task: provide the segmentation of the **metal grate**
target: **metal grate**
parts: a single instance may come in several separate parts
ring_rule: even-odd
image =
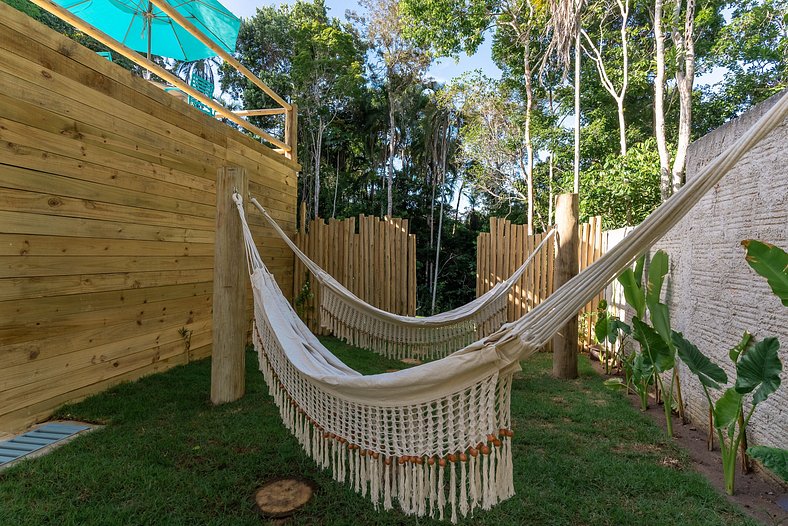
[[[57,424],[47,424],[43,426],[6,441],[0,442],[0,466],[18,459],[33,452],[53,444],[78,433],[91,428],[87,425]]]

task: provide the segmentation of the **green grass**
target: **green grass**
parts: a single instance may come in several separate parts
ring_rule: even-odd
[[[273,477],[300,476],[314,480],[320,489],[312,502],[292,519],[291,524],[357,525],[407,525],[440,523],[375,510],[370,502],[331,480],[330,475],[318,469],[281,425],[276,408],[266,393],[253,353],[247,355],[247,396],[237,402],[213,408],[209,402],[210,361],[205,360],[121,386],[60,411],[59,416],[108,424],[104,429],[87,434],[41,458],[29,460],[0,473],[0,525],[256,525],[266,522],[253,510],[252,497],[255,488]],[[586,360],[581,358],[581,378],[575,381],[558,381],[550,378],[550,356],[540,354],[527,361],[513,388],[515,497],[487,512],[479,512],[463,524],[514,525],[755,525],[709,485],[702,476],[690,470],[687,455],[665,440],[661,431],[646,417],[638,413],[621,394],[607,391]],[[323,339],[342,359],[368,374],[404,366],[346,346],[333,339]]]

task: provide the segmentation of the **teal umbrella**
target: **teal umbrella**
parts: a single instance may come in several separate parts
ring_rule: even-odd
[[[215,53],[159,9],[146,0],[52,0],[57,4],[136,51],[147,52],[148,58],[153,54],[183,61],[191,61],[212,57]],[[168,3],[198,29],[229,53],[234,52],[240,24],[240,20],[216,0],[175,0]]]

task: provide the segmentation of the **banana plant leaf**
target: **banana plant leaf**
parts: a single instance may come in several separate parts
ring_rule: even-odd
[[[721,384],[726,384],[728,380],[726,372],[707,357],[693,344],[686,339],[681,332],[672,332],[672,341],[679,357],[698,378],[701,383],[708,388],[719,389]]]
[[[754,406],[763,401],[772,393],[778,389],[781,383],[780,374],[782,370],[782,364],[778,355],[780,344],[777,338],[771,337],[758,342],[753,348],[742,354],[737,364],[737,377],[735,390],[742,395],[754,391],[752,402]]]
[[[763,242],[755,240],[744,240],[742,243],[746,250],[746,261],[758,274],[767,279],[768,284],[781,301],[784,306],[788,306],[788,254],[779,247]]]
[[[633,318],[633,337],[640,343],[642,352],[644,356],[645,364],[653,366],[658,373],[661,373],[671,369],[675,363],[674,353],[668,343],[652,328],[637,318]]]
[[[724,392],[723,396],[718,399],[714,406],[713,413],[713,420],[715,428],[722,429],[726,429],[729,437],[733,436],[734,429],[741,409],[743,395],[733,388],[729,388]]]

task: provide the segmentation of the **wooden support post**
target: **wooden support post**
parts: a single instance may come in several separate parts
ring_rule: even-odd
[[[577,194],[562,194],[557,197],[556,210],[556,220],[558,236],[558,246],[555,259],[553,287],[557,289],[578,273],[579,268],[578,252],[579,248],[578,235],[578,223],[579,207]],[[558,378],[569,379],[578,378],[578,323],[576,315],[553,337],[553,375]]]
[[[247,329],[246,306],[247,273],[243,233],[236,206],[232,199],[232,193],[235,189],[243,196],[247,196],[247,182],[245,170],[238,167],[223,167],[218,170],[216,184],[216,219],[213,290],[213,339],[211,385],[211,400],[213,404],[221,404],[239,399],[244,395],[246,333]]]

